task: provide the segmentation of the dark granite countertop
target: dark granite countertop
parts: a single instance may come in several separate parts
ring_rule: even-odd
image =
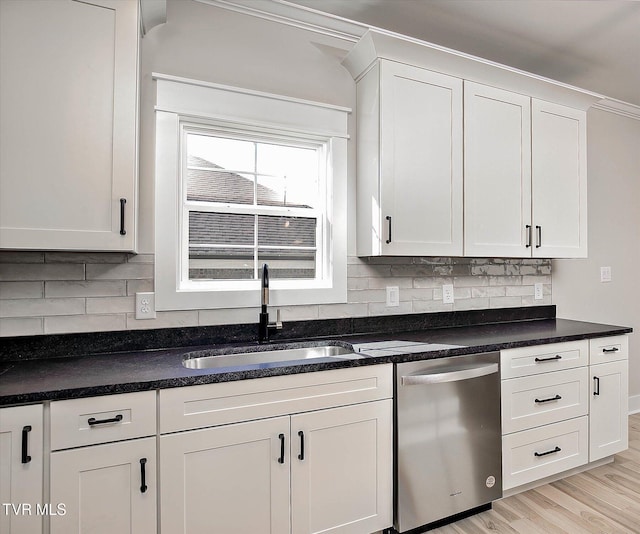
[[[0,406],[176,387],[351,367],[437,358],[518,347],[584,339],[630,333],[632,328],[544,317],[540,318],[472,325],[466,319],[456,326],[414,329],[407,331],[395,328],[362,333],[342,332],[334,336],[323,327],[321,335],[316,335],[315,339],[335,340],[344,345],[390,340],[398,340],[455,345],[459,347],[428,352],[388,356],[366,357],[361,359],[329,361],[325,359],[309,363],[295,361],[275,366],[253,366],[218,369],[187,369],[181,364],[185,354],[195,350],[204,350],[222,352],[249,345],[257,349],[257,344],[234,340],[230,343],[200,344],[172,349],[136,350],[93,354],[82,354],[66,357],[17,358],[12,360],[0,358]],[[270,348],[277,348],[282,343],[290,344],[309,339],[305,338],[274,341]]]

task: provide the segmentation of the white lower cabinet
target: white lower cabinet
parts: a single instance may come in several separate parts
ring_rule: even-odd
[[[145,438],[51,453],[51,502],[65,504],[65,514],[51,517],[50,534],[156,534],[156,437]]]
[[[42,532],[43,524],[43,405],[30,405],[0,409],[0,507],[0,532],[11,534],[37,534]]]
[[[392,367],[385,365],[209,385],[160,391],[161,430],[172,432],[160,436],[160,531],[164,534],[201,534],[213,532],[228,534],[309,534],[314,533],[361,534],[374,532],[392,526]],[[192,417],[201,424],[214,421],[216,426],[176,432]],[[227,419],[236,413],[248,420],[229,424]],[[251,419],[250,404],[260,398],[252,411],[262,419]]]

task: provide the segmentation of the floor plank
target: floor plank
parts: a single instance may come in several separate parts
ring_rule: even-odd
[[[640,534],[640,413],[629,416],[629,449],[615,456],[613,462],[495,502],[492,509],[440,528],[432,530],[430,534],[492,534],[496,533],[539,534]]]

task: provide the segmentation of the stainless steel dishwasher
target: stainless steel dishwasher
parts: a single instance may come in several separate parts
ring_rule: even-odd
[[[499,352],[462,356],[396,364],[396,398],[395,529],[401,533],[479,508],[488,508],[491,502],[502,497]]]

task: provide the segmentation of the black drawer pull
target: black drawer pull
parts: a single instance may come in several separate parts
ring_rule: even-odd
[[[542,237],[541,226],[537,225],[536,226],[537,239],[536,248],[541,248],[542,244],[541,245],[542,239]]]
[[[555,395],[554,397],[543,399],[535,399],[535,403],[543,403],[553,401],[560,400],[563,398],[559,395]]]
[[[527,248],[531,247],[532,241],[532,226],[530,225],[526,225],[527,236],[526,247]]]
[[[87,422],[91,426],[102,424],[117,423],[121,421],[122,421],[123,417],[120,413],[113,418],[100,420],[96,420],[95,418],[89,418]]]
[[[386,216],[386,220],[388,221],[388,239],[386,240],[386,244],[390,244],[392,241],[392,217],[390,216]]]
[[[304,460],[304,432],[299,430],[298,435],[300,438],[300,454],[298,455],[298,459],[300,460]]]
[[[120,198],[120,235],[126,235],[125,224],[125,210],[126,198]]]
[[[556,453],[561,451],[561,448],[556,446],[553,450],[547,451],[542,453],[534,452],[534,456],[539,457],[541,457],[550,454]]]
[[[141,476],[141,484],[140,489],[141,493],[145,493],[146,492],[148,488],[146,484],[146,467],[147,459],[145,458],[141,458],[140,460]]]
[[[22,432],[22,454],[21,463],[24,464],[31,462],[31,457],[28,453],[28,436],[32,429],[32,425],[28,425],[23,427]]]
[[[614,353],[619,351],[619,348],[617,347],[613,347],[609,349],[607,348],[603,348],[602,351],[604,353]]]
[[[285,438],[284,434],[279,434],[280,444],[280,456],[278,459],[278,463],[283,464],[284,464],[285,458]]]
[[[594,376],[593,378],[594,382],[594,391],[593,395],[595,396],[599,396],[600,394],[600,381],[599,377]]]
[[[541,362],[556,361],[561,359],[563,358],[559,355],[555,355],[554,357],[546,358],[535,358],[535,362]]]

